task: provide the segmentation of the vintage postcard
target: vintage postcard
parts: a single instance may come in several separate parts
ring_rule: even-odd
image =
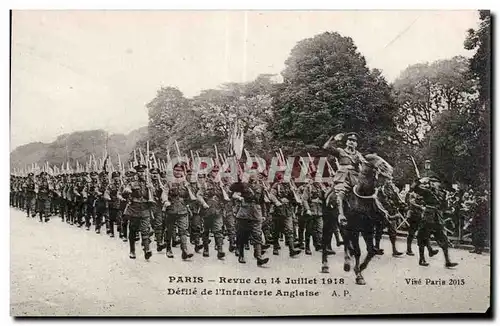
[[[490,12],[486,10],[434,11],[63,11],[14,10],[11,15],[10,270],[10,315],[15,316],[273,316],[401,315],[463,313],[487,315],[491,305],[491,144],[491,67]]]

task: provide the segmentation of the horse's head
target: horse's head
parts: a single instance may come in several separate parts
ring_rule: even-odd
[[[369,154],[365,156],[366,161],[363,165],[362,170],[365,177],[371,177],[374,188],[378,189],[377,196],[379,209],[392,216],[396,215],[401,210],[405,207],[404,199],[400,196],[399,191],[393,182],[393,167],[385,160],[376,154]]]

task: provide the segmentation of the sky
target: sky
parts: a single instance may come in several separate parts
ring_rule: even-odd
[[[249,81],[264,73],[280,74],[291,50],[298,41],[328,31],[351,37],[370,68],[379,68],[390,83],[409,65],[449,58],[458,55],[470,57],[473,53],[462,48],[467,29],[478,27],[479,19],[477,11],[225,11],[14,11],[12,17],[11,92],[11,149],[30,142],[52,142],[61,134],[82,130],[103,129],[113,133],[126,133],[146,125],[148,120],[146,104],[154,98],[158,89],[163,86],[175,86],[187,97],[195,96],[203,89],[216,88],[223,83]]]

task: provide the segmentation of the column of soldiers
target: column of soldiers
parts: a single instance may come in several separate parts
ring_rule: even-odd
[[[328,254],[336,254],[331,245],[331,238],[335,236],[337,246],[341,246],[339,219],[346,218],[342,209],[336,217],[326,219],[337,212],[334,207],[351,189],[364,157],[355,149],[359,135],[352,133],[341,138],[346,148],[337,148],[334,152],[340,159],[337,173],[332,183],[328,184],[314,181],[315,171],[309,171],[309,181],[298,185],[291,181],[285,183],[282,172],[277,172],[274,181],[269,185],[267,171],[252,174],[246,179],[233,180],[229,177],[220,178],[219,167],[215,166],[209,173],[194,173],[190,164],[178,163],[173,168],[173,178],[168,178],[165,170],[158,166],[150,167],[145,162],[137,163],[126,171],[93,171],[65,172],[55,175],[44,172],[38,174],[30,173],[26,176],[11,176],[11,205],[26,211],[28,217],[39,215],[40,222],[48,222],[51,216],[59,215],[63,222],[90,230],[93,224],[96,233],[100,233],[103,226],[110,237],[115,237],[115,231],[123,241],[129,243],[129,258],[136,259],[136,243],[140,240],[145,260],[152,257],[152,235],[158,253],[165,251],[166,258],[174,258],[173,248],[180,244],[182,260],[190,260],[194,255],[190,248],[206,258],[210,257],[211,234],[213,237],[217,259],[225,260],[224,243],[226,237],[229,244],[228,250],[237,256],[239,263],[246,263],[245,252],[252,244],[254,257],[259,267],[269,263],[269,258],[264,257],[266,250],[272,246],[274,255],[280,255],[282,238],[288,249],[290,257],[295,258],[304,250],[306,255],[312,255],[312,248],[321,251],[323,237],[329,239]],[[455,266],[449,259],[446,237],[439,222],[438,214],[420,214],[418,235],[419,263],[423,266],[427,265],[423,249],[427,247],[431,256],[437,253],[430,248],[429,240],[432,233],[443,249],[448,267]],[[432,179],[417,182],[413,189],[414,197],[411,203],[416,210],[442,209],[440,196],[429,195],[439,181]],[[328,201],[327,196],[333,192],[338,193],[337,200]],[[323,223],[328,220],[333,226],[324,229]],[[412,254],[410,243],[408,253]]]

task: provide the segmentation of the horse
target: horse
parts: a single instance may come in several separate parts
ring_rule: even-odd
[[[374,245],[374,234],[375,226],[379,223],[385,223],[393,220],[398,213],[391,215],[389,211],[393,209],[392,207],[387,207],[390,200],[394,200],[393,197],[394,193],[387,191],[380,191],[392,182],[392,174],[393,168],[386,161],[376,154],[370,154],[365,157],[367,161],[362,164],[359,174],[358,179],[351,192],[347,193],[343,203],[346,220],[340,222],[340,227],[344,241],[344,271],[350,271],[351,256],[355,256],[355,265],[353,269],[356,276],[356,284],[361,285],[366,284],[361,272],[367,267],[369,263],[376,253]],[[324,223],[324,234],[322,246],[322,273],[328,273],[329,269],[326,249],[329,237],[325,236],[325,232],[331,232],[331,226],[335,224],[331,220],[338,217],[335,215],[326,217]],[[367,248],[367,255],[360,265],[361,252],[359,242],[359,237],[360,233],[363,237]],[[336,200],[332,199],[335,195],[334,191],[329,191],[327,203],[335,204]],[[391,241],[395,250],[395,237]]]

